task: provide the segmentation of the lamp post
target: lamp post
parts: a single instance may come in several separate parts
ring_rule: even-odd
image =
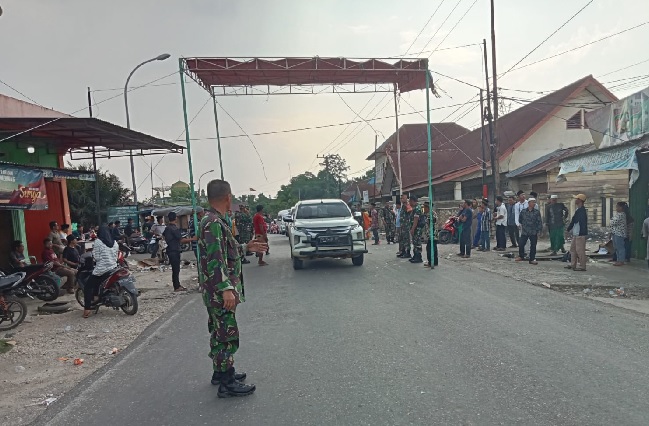
[[[128,77],[124,89],[124,98],[126,114],[126,118],[127,128],[130,129],[130,119],[129,115],[127,95],[129,82],[133,74],[142,66],[150,62],[156,61],[160,61],[168,59],[171,55],[166,53],[145,61],[136,66],[131,72]],[[137,206],[138,202],[136,190],[137,190],[136,185],[134,163],[133,154],[131,149],[129,153],[133,192],[133,196],[135,205]]]
[[[209,173],[211,173],[215,171],[216,170],[209,170],[200,175],[198,182],[198,196],[200,200],[200,195],[201,181],[202,177]]]

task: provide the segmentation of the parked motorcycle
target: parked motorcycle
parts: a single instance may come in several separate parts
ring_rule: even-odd
[[[0,274],[0,331],[5,331],[16,327],[23,322],[27,314],[27,306],[22,300],[11,297],[24,280],[26,276],[26,272],[17,272],[10,275]]]
[[[14,268],[13,272],[25,272],[26,276],[16,295],[22,297],[38,298],[40,300],[48,302],[56,300],[59,295],[59,288],[56,280],[50,274],[54,264],[50,262],[43,264],[28,265],[20,268]]]
[[[111,307],[116,310],[121,309],[126,315],[134,315],[138,310],[138,291],[135,286],[135,279],[127,268],[117,266],[116,268],[102,276],[102,282],[99,287],[98,301],[94,303],[96,313],[101,306]],[[84,306],[84,289],[89,278],[92,273],[93,260],[91,257],[86,259],[78,273],[77,278],[79,286],[75,293],[75,298],[80,305]]]
[[[442,244],[447,244],[452,243],[454,244],[459,242],[458,221],[457,217],[451,216],[444,224],[439,232],[439,242]]]
[[[129,245],[136,253],[141,254],[146,253],[148,246],[149,242],[145,237],[138,233],[139,234],[133,234],[128,240]]]
[[[181,243],[180,247],[181,251],[182,252],[189,251],[191,248],[191,243]],[[182,232],[181,234],[181,238],[183,239],[187,238],[191,238],[189,234],[189,232]]]
[[[163,264],[168,265],[169,261],[167,254],[167,245],[165,240],[161,237],[157,236],[153,236],[149,244],[150,253],[155,254],[159,261],[159,264]]]

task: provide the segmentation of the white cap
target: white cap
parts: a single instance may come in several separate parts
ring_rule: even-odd
[[[549,197],[552,199],[558,199],[558,195],[554,194]]]
[[[531,201],[536,202],[536,199],[534,198],[530,198],[529,197],[528,202],[533,202]]]

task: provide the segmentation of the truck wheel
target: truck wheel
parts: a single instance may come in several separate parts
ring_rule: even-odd
[[[295,270],[299,270],[303,269],[304,264],[303,260],[293,257],[293,269]]]
[[[362,266],[364,261],[364,256],[362,253],[360,256],[354,257],[352,258],[352,262],[354,266]]]

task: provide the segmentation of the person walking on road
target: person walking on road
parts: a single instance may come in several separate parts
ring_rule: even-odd
[[[379,236],[380,224],[379,213],[376,206],[376,203],[372,202],[371,205],[371,228],[373,236],[374,242],[372,245],[379,245],[380,241]]]
[[[587,211],[584,205],[587,198],[585,194],[579,194],[574,197],[577,208],[567,229],[567,231],[572,233],[572,240],[570,249],[571,259],[571,264],[565,267],[568,269],[572,269],[575,271],[586,271],[586,263],[587,261],[585,251],[586,241],[588,234],[587,215]],[[579,267],[577,267],[577,263],[579,263]]]
[[[538,238],[543,229],[543,223],[539,209],[536,208],[536,199],[531,197],[528,201],[528,207],[520,212],[519,219],[521,227],[521,233],[519,245],[519,257],[515,259],[518,262],[525,260],[525,247],[529,239],[530,244],[529,264],[537,265],[536,257],[536,253]]]
[[[496,199],[495,222],[496,226],[496,251],[505,251],[506,247],[506,232],[508,220],[508,213],[506,208],[503,202],[504,200],[502,196],[497,196]]]
[[[507,227],[508,233],[511,243],[511,248],[517,248],[519,239],[519,232],[518,227],[516,223],[515,213],[515,209],[516,201],[514,196],[510,196],[508,200],[507,211]]]
[[[172,270],[172,280],[174,292],[187,291],[185,287],[181,286],[179,277],[181,258],[181,244],[189,243],[196,239],[196,237],[188,238],[182,238],[181,232],[177,225],[177,214],[171,211],[168,215],[168,224],[163,232],[163,236],[167,245],[167,254]]]
[[[562,203],[558,203],[558,195],[550,195],[550,202],[546,209],[546,216],[545,220],[550,235],[551,251],[551,255],[556,255],[559,250],[563,253],[565,253],[564,224],[568,216],[568,208]]]
[[[256,239],[265,243],[268,247],[268,241],[267,230],[264,215],[263,213],[264,207],[263,205],[257,205],[256,208],[257,213],[255,215],[253,219],[253,226]],[[263,259],[264,252],[261,253],[257,253],[259,266],[264,266],[269,265]],[[268,251],[265,252],[268,254]]]
[[[457,255],[463,258],[470,258],[472,245],[472,225],[474,218],[473,219],[472,202],[469,200],[465,200],[462,211],[459,216],[462,228],[459,238],[460,251]]]
[[[211,208],[201,220],[198,232],[198,242],[200,253],[201,276],[200,281],[203,299],[208,315],[208,329],[210,333],[210,351],[209,355],[213,362],[212,384],[218,386],[218,398],[224,398],[250,395],[256,391],[255,385],[246,385],[241,382],[246,379],[246,373],[236,373],[233,357],[239,347],[239,331],[235,313],[238,305],[244,301],[241,259],[240,251],[248,251],[262,253],[268,248],[267,244],[258,240],[253,240],[241,246],[237,243],[227,222],[226,215],[231,206],[232,198],[231,188],[228,182],[221,180],[213,180],[207,184],[207,197]]]

